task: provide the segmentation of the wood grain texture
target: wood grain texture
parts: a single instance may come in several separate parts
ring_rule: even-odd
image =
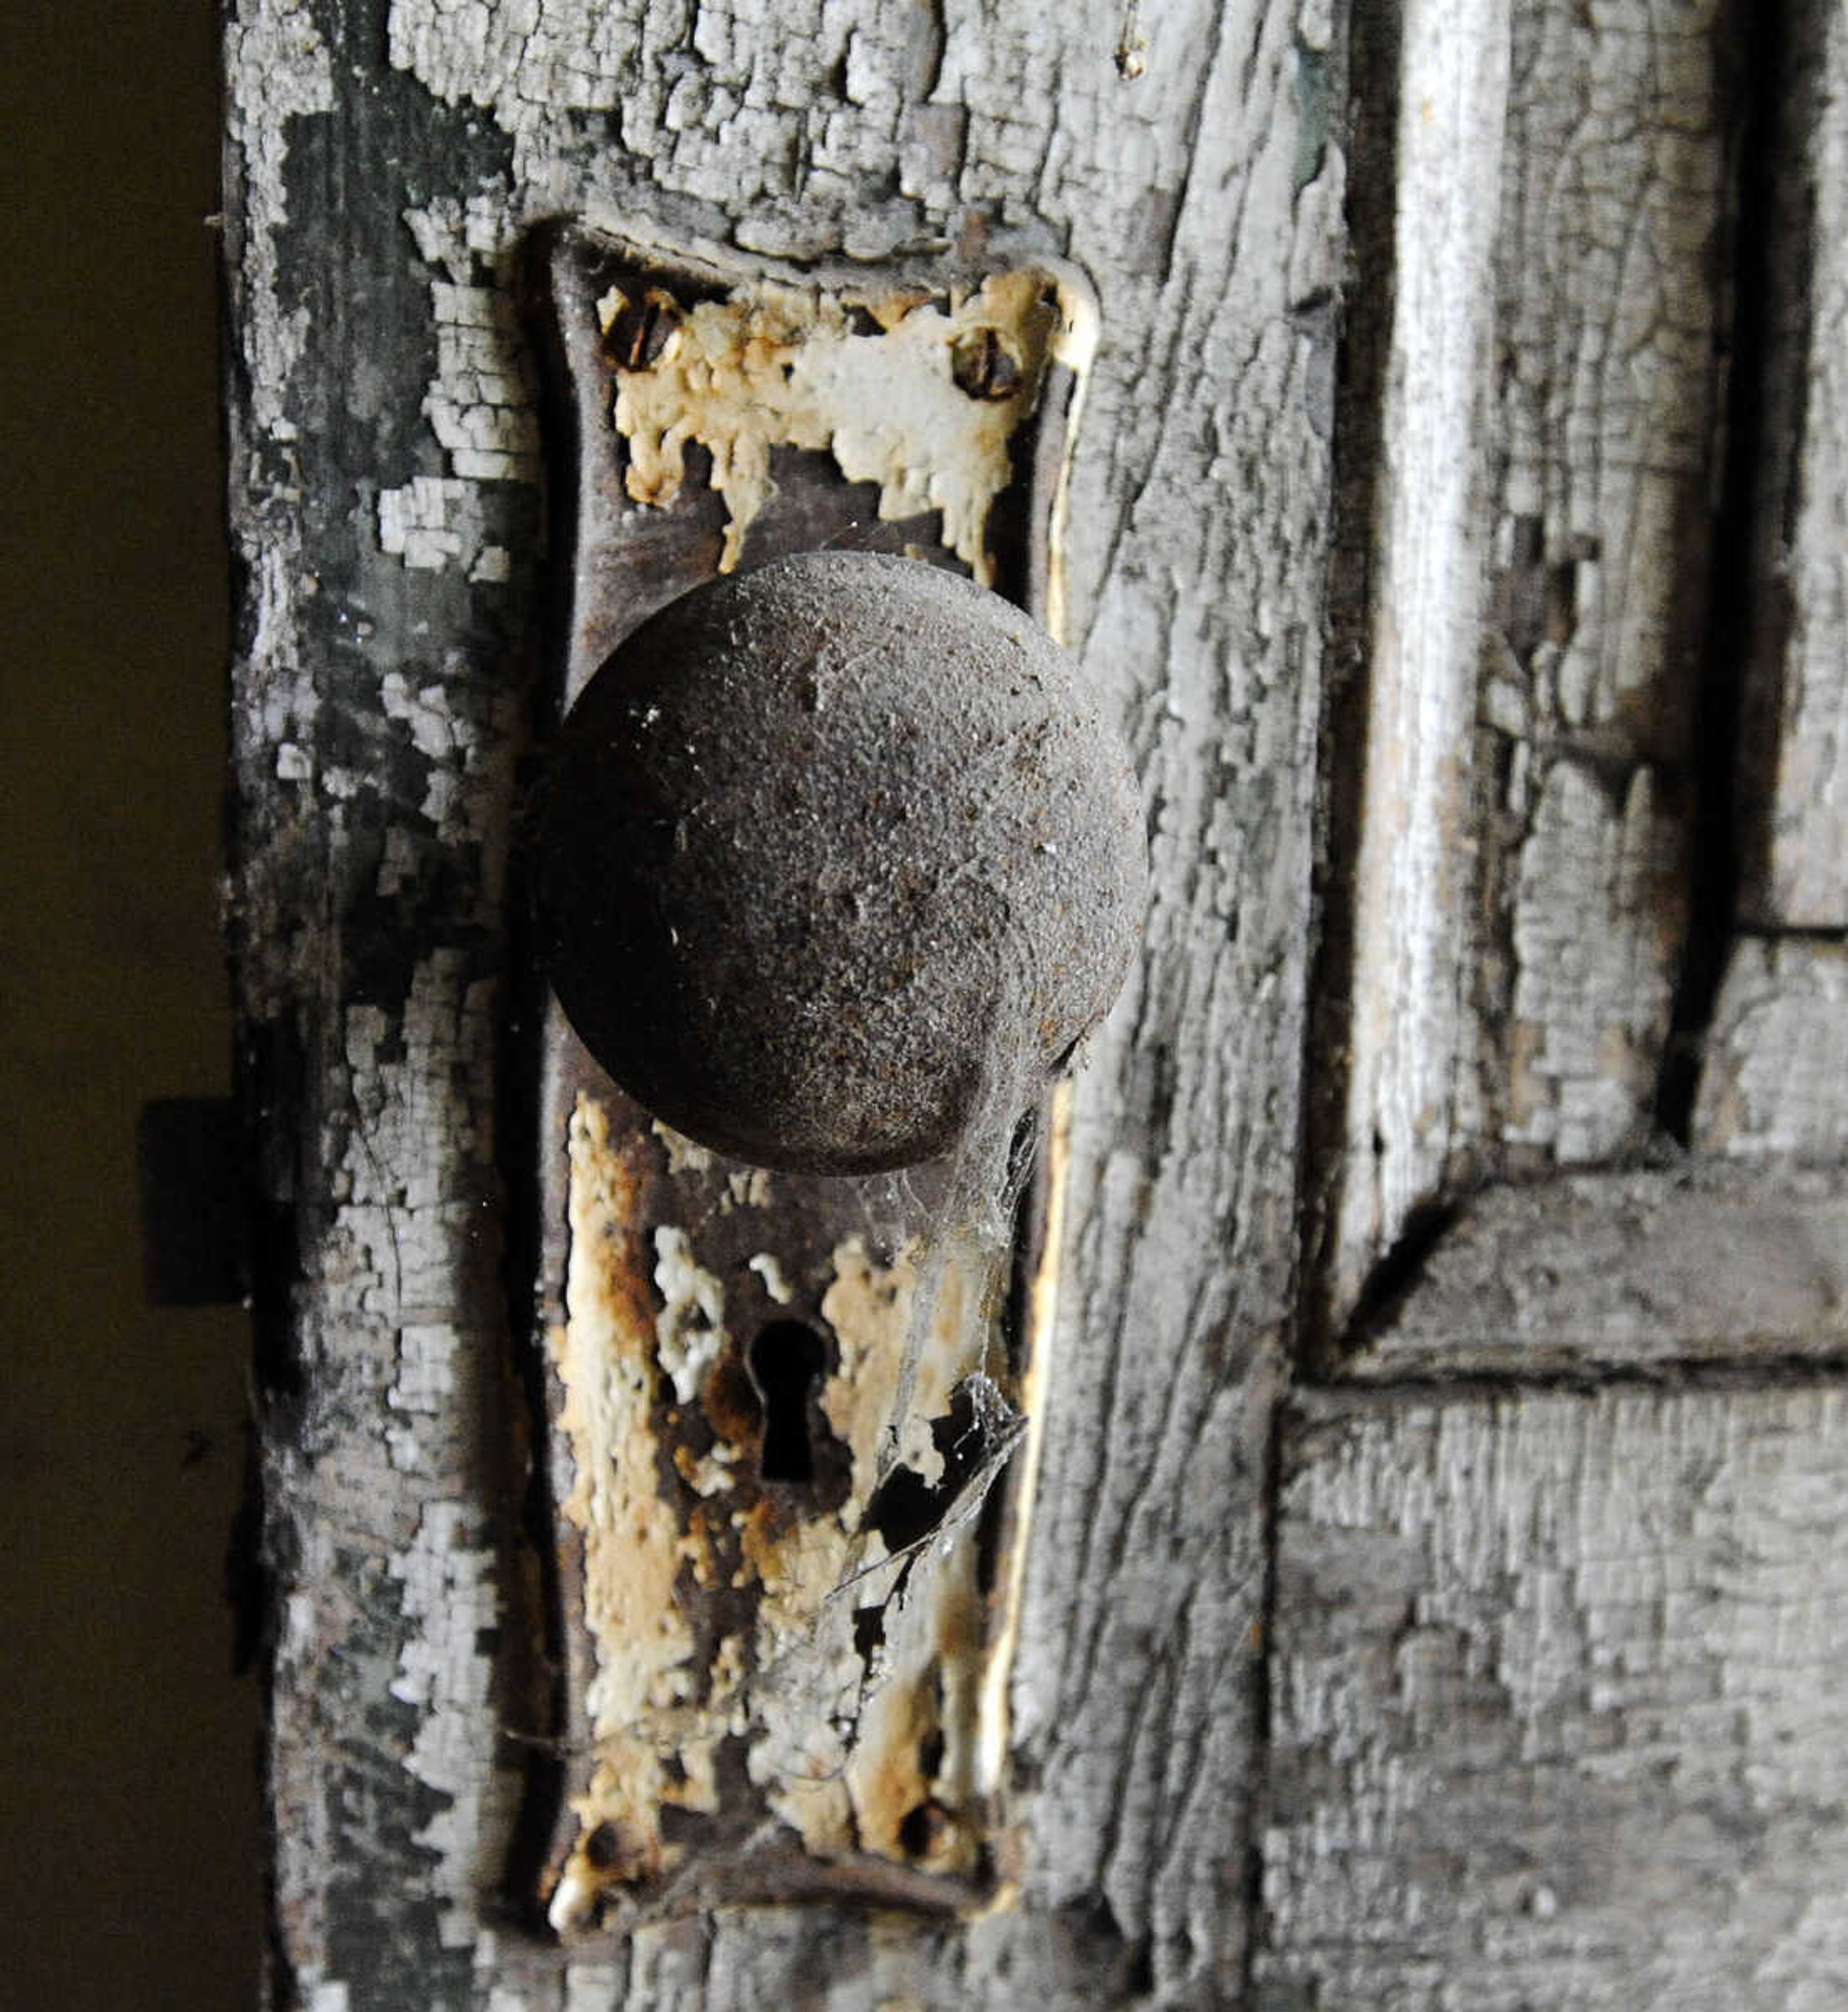
[[[1719,366],[1727,311],[1724,232],[1729,134],[1718,61],[1720,6],[1554,5],[1543,0],[1432,0],[1404,9],[1391,241],[1389,309],[1372,524],[1365,687],[1335,721],[1336,747],[1362,749],[1349,866],[1334,862],[1339,930],[1350,935],[1344,1017],[1323,1044],[1347,1086],[1325,1144],[1334,1162],[1325,1318],[1337,1329],[1422,1211],[1475,1180],[1597,1161],[1646,1138],[1683,941],[1689,736],[1706,601]]]
[[[1775,162],[1761,228],[1768,234],[1769,284],[1761,464],[1757,485],[1752,647],[1748,669],[1743,839],[1746,858],[1741,908],[1750,926],[1821,929],[1848,928],[1848,18],[1828,0],[1806,0],[1788,8],[1776,88]]]
[[[1848,1645],[1848,1493],[1839,1454],[1848,1413],[1836,1386],[1760,1391],[1529,1395],[1432,1404],[1389,1397],[1313,1404],[1293,1418],[1286,1437],[1260,1985],[1251,2003],[1268,2012],[1398,2011],[1668,2007],[1696,2012],[1825,2012],[1848,1993],[1844,1696],[1836,1677]]]
[[[1112,66],[1120,10],[1096,1],[1047,15],[854,0],[798,21],[775,8],[552,0],[496,11],[452,0],[240,0],[228,28],[234,528],[245,586],[235,697],[237,851],[234,900],[251,1101],[266,1142],[262,1463],[275,1629],[269,1752],[276,1876],[273,1998],[329,2012],[381,2007],[1224,2004],[1242,1976],[1268,1410],[1288,1309],[1340,213],[1343,52],[1326,1],[1193,0],[1151,21],[1146,72],[1126,86]],[[526,1749],[549,1696],[508,1328],[524,1340],[526,1284],[497,1275],[525,1146],[501,1133],[509,991],[504,887],[517,765],[529,736],[539,614],[540,431],[510,292],[516,250],[530,223],[565,211],[693,251],[703,241],[803,259],[1071,257],[1097,284],[1106,328],[1071,494],[1073,621],[1087,673],[1128,724],[1148,793],[1158,885],[1140,970],[1084,1077],[1075,1132],[1070,1258],[1014,1702],[1018,1767],[1037,1798],[1019,1912],[963,1929],[817,1910],[770,1910],[676,1926],[565,1963],[498,1903]]]
[[[1574,1375],[1695,1361],[1767,1361],[1848,1356],[1848,1175],[1839,1171],[1773,1169],[1704,1160],[1657,1169],[1562,1174],[1532,1186],[1495,1186],[1471,1198],[1429,1248],[1408,1289],[1364,1325],[1342,1368],[1343,1379],[1386,1381],[1457,1375]]]
[[[1696,1143],[1701,1149],[1745,1160],[1838,1164],[1848,1159],[1848,943],[1793,937],[1769,940],[1744,936],[1736,943],[1725,972],[1707,1036],[1694,1120]]]

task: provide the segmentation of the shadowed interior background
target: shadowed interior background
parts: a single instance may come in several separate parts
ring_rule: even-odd
[[[23,2008],[234,2007],[253,2004],[260,1931],[255,1681],[234,1676],[223,1561],[243,1478],[247,1323],[241,1310],[152,1311],[143,1300],[134,1154],[137,1113],[153,1097],[223,1095],[230,1085],[230,1022],[218,930],[228,633],[217,371],[217,20],[206,0],[12,0],[0,31],[7,154],[5,369],[0,812],[4,833],[0,1049],[5,1144],[0,1468],[7,1538],[0,1573],[0,1916],[12,1925],[0,2001]]]

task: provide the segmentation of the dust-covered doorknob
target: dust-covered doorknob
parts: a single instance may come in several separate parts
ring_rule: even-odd
[[[600,1066],[657,1118],[723,1154],[774,1168],[840,1174],[905,1166],[946,1155],[983,1115],[1027,1104],[1107,1012],[1125,976],[1146,901],[1147,867],[1141,808],[1126,751],[1078,683],[1069,658],[1015,606],[957,575],[908,558],[823,551],[784,559],[696,588],[642,625],[608,658],[573,708],[536,794],[537,887],[540,954],[568,1018]]]

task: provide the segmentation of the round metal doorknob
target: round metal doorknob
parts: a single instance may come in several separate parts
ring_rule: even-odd
[[[844,1174],[912,1165],[946,1154],[996,1099],[1034,1095],[1107,1012],[1125,976],[1147,900],[1142,810],[1126,751],[1079,687],[1067,655],[1015,607],[960,577],[914,560],[823,552],[785,559],[697,588],[641,626],[590,680],[566,722],[537,794],[537,886],[541,955],[567,1017],[598,1063],[655,1117],[720,1153],[769,1167]]]

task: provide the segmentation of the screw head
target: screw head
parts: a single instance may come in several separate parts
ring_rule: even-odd
[[[951,346],[951,362],[952,380],[969,397],[990,402],[1001,402],[1015,396],[1020,389],[1023,375],[1019,359],[1000,330],[985,326],[965,332]]]
[[[787,558],[701,587],[642,625],[590,680],[567,722],[537,796],[537,883],[541,954],[568,1018],[601,1066],[657,1117],[725,1154],[772,1167],[841,1174],[912,1165],[947,1154],[999,1086],[1033,1095],[1109,1008],[1126,972],[1147,898],[1143,815],[1126,752],[1076,682],[1071,660],[1019,609],[958,576],[913,560],[826,552]]]
[[[637,298],[623,296],[602,341],[606,359],[620,369],[647,372],[662,359],[684,319],[683,310],[674,297],[659,287],[650,287]]]

